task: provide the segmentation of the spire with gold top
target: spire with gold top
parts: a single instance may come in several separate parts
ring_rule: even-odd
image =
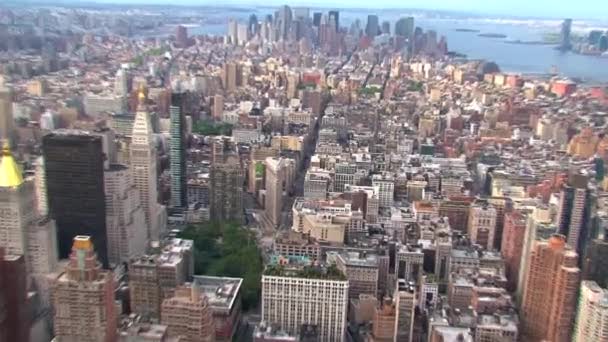
[[[2,145],[2,150],[0,160],[0,187],[10,187],[15,188],[20,186],[24,182],[22,172],[20,167],[15,160],[11,152],[10,146],[8,141],[4,141]]]
[[[138,105],[137,110],[140,111],[145,111],[147,110],[146,101],[147,99],[145,85],[142,83],[140,83],[138,91]]]

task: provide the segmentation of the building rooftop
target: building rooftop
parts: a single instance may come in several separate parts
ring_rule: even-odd
[[[237,298],[240,293],[241,286],[243,282],[243,278],[234,278],[209,276],[195,275],[193,278],[193,283],[198,286],[202,293],[203,293],[208,297],[209,305],[215,310],[225,310],[229,312],[234,305]]]

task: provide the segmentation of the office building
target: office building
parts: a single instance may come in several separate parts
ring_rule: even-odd
[[[349,282],[349,299],[358,299],[362,295],[367,295],[376,296],[378,292],[379,272],[379,264],[377,256],[372,254],[366,255],[355,252],[347,252],[343,253],[336,253],[332,254],[328,253],[328,260],[333,259],[338,269],[345,275]]]
[[[103,270],[95,253],[91,237],[79,235],[73,238],[72,252],[65,270],[54,282],[52,289],[52,295],[54,311],[54,332],[58,341],[77,342],[97,342],[101,341],[110,342],[117,340],[117,317],[114,296],[115,284],[112,272]]]
[[[379,33],[379,19],[377,15],[368,15],[367,20],[365,31],[366,36],[372,38],[376,37]]]
[[[265,161],[265,166],[266,176],[265,181],[266,185],[265,206],[265,214],[274,227],[278,227],[281,222],[281,215],[283,207],[283,197],[291,188],[295,177],[296,169],[295,160],[291,159],[267,157]]]
[[[176,337],[181,336],[180,341],[189,342],[215,342],[215,328],[211,310],[208,299],[200,290],[197,285],[188,283],[176,289],[174,297],[166,299],[162,302],[161,317],[161,324],[168,326],[168,333],[170,337]]]
[[[311,269],[310,272],[296,271],[292,273],[287,271],[279,275],[273,275],[269,270],[262,277],[262,321],[275,326],[290,334],[297,334],[303,324],[316,325],[319,331],[319,342],[340,342],[344,340],[346,331],[349,283],[339,271],[325,273],[321,270]],[[287,292],[290,296],[284,296]]]
[[[562,22],[561,26],[560,37],[560,43],[559,48],[562,50],[569,50],[572,48],[571,37],[572,19],[566,19]]]
[[[104,266],[108,266],[104,171],[103,140],[101,136],[86,131],[66,130],[56,130],[43,137],[43,156],[45,163],[45,174],[50,215],[55,221],[57,229],[57,240],[59,248],[59,258],[67,258],[70,254],[71,246],[74,236],[81,235],[90,236],[100,260]]]
[[[290,7],[286,5],[280,7],[277,13],[277,23],[279,34],[279,40],[287,40],[290,31],[292,27],[293,16],[292,11]]]
[[[143,89],[140,89],[138,96],[139,103],[133,128],[132,137],[130,148],[130,165],[133,175],[135,184],[140,193],[141,203],[144,210],[146,225],[148,227],[147,238],[152,241],[158,240],[161,232],[164,228],[163,215],[163,208],[158,204],[157,171],[157,160],[156,143],[152,136],[153,130],[149,114],[145,105],[146,97]]]
[[[372,186],[378,188],[378,192],[379,204],[380,207],[392,207],[394,199],[394,194],[395,184],[394,179],[391,175],[387,174],[380,175],[372,175]]]
[[[596,282],[599,286],[604,288],[608,287],[608,234],[604,233],[603,238],[592,240],[587,246],[584,257],[582,261],[582,278],[585,280],[590,280]]]
[[[578,252],[576,253],[582,254],[587,240],[587,226],[590,214],[589,201],[588,176],[580,174],[571,174],[567,182],[561,191],[557,220],[558,229],[559,233],[567,237],[567,244],[571,247]]]
[[[530,256],[530,264],[527,270],[526,284],[521,309],[523,340],[546,340],[558,342],[571,341],[573,324],[575,317],[576,297],[580,279],[580,271],[577,267],[577,254],[567,246],[565,237],[560,235],[554,235],[546,242],[536,242]]]
[[[173,104],[170,108],[170,160],[171,182],[171,206],[177,208],[185,208],[187,205],[187,200],[186,157],[186,139],[182,101],[183,97],[182,94],[173,94],[172,100]]]
[[[336,10],[332,10],[328,12],[328,16],[330,23],[333,19],[333,21],[335,24],[335,31],[338,32],[340,31],[340,20],[339,11]]]
[[[11,88],[5,88],[0,86],[0,139],[12,141],[13,137],[14,128],[13,113],[13,92]]]
[[[173,296],[177,287],[192,279],[193,273],[193,240],[173,239],[165,246],[159,254],[141,256],[132,260],[129,265],[129,286],[132,312],[158,319],[161,312],[160,310],[162,301]]]
[[[396,22],[395,27],[395,35],[401,36],[410,39],[413,37],[414,31],[414,18],[412,17],[407,17],[405,18],[401,18]]]
[[[229,93],[234,92],[236,88],[241,86],[242,78],[242,68],[240,64],[233,62],[229,62],[224,65],[223,72],[223,82],[224,90]]]
[[[578,310],[572,340],[574,342],[601,341],[608,341],[608,292],[605,288],[601,288],[595,281],[582,281],[580,288],[580,293],[578,303]]]
[[[374,308],[374,314],[372,322],[372,337],[374,342],[392,342],[395,335],[395,333],[397,310],[395,303],[391,297],[385,297],[378,306]]]
[[[3,249],[0,247],[0,342],[23,341],[29,341],[30,337],[30,319],[31,315],[29,311],[26,267],[25,258],[21,255],[6,255]]]
[[[104,181],[106,201],[108,258],[110,263],[116,265],[122,262],[127,262],[137,256],[144,254],[148,245],[148,240],[144,209],[141,204],[141,200],[139,192],[134,183],[130,169],[124,165],[120,164],[111,164],[109,169],[104,172]]]
[[[394,299],[397,313],[395,321],[395,330],[394,341],[400,341],[409,342],[413,341],[414,318],[416,299],[415,287],[410,285],[404,279],[399,279],[395,291]]]
[[[241,290],[243,279],[241,278],[218,277],[212,276],[193,276],[193,284],[197,286],[201,293],[207,297],[212,313],[215,329],[215,341],[232,341],[236,338],[235,334],[239,328],[241,321],[242,310],[241,305]]]
[[[124,98],[128,97],[130,92],[129,85],[129,77],[128,72],[125,68],[120,68],[115,75],[114,94],[119,97]]]
[[[187,28],[181,25],[178,25],[176,29],[176,40],[177,46],[181,48],[185,48],[188,47],[188,35]]]
[[[505,274],[508,280],[508,290],[513,291],[516,289],[518,281],[519,271],[526,229],[526,223],[527,217],[520,211],[513,211],[505,214],[505,219],[502,242],[500,251],[502,256],[505,261]]]
[[[487,250],[494,250],[494,243],[496,228],[497,211],[493,206],[486,203],[475,203],[470,208],[468,220],[468,234],[472,244],[476,244]]]
[[[243,218],[243,201],[244,171],[236,157],[230,156],[224,160],[211,165],[210,176],[210,210],[212,220],[233,220],[241,222]]]

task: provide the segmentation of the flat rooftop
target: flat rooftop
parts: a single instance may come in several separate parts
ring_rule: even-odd
[[[243,280],[242,278],[219,277],[211,276],[194,275],[193,281],[207,297],[210,304],[214,311],[221,310],[225,310],[228,312],[231,310],[240,291]]]

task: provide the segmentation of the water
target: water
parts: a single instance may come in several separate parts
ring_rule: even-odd
[[[525,19],[507,20],[476,18],[452,18],[444,16],[415,13],[416,25],[426,30],[434,30],[447,38],[449,50],[465,54],[471,59],[483,59],[496,62],[503,71],[529,74],[542,74],[549,73],[552,67],[556,67],[559,73],[565,76],[582,79],[588,82],[608,82],[608,58],[582,55],[570,52],[560,52],[550,45],[530,45],[505,43],[509,40],[541,41],[543,34],[559,32],[560,20],[541,20]],[[226,9],[220,12],[208,13],[210,23],[188,30],[193,34],[225,35],[229,16],[240,21],[246,21],[251,13],[255,13],[259,21],[267,14],[273,13],[271,9],[253,9],[249,11],[233,11]],[[340,21],[341,26],[349,27],[352,22],[359,19],[363,29],[370,10],[341,10]],[[380,22],[387,20],[391,22],[391,29],[394,29],[394,22],[401,17],[412,15],[412,13],[393,11],[376,11],[380,18]],[[575,22],[574,30],[583,31],[598,27],[607,29],[608,23]],[[479,37],[477,32],[458,32],[459,28],[479,30],[479,33],[495,33],[507,35],[506,39]]]

